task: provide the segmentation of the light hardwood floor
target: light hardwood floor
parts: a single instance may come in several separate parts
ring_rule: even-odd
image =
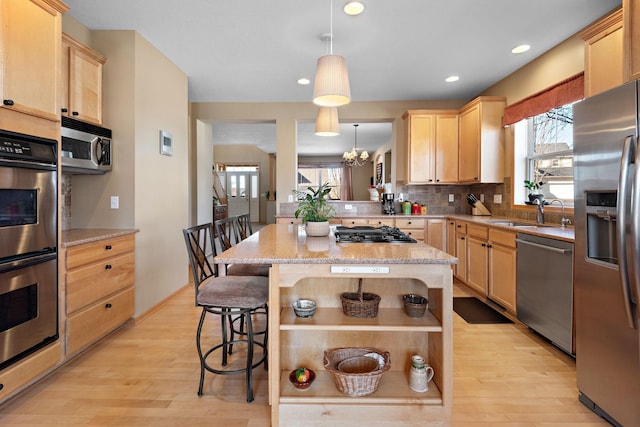
[[[0,407],[0,426],[55,425],[185,426],[263,427],[269,425],[270,410],[267,401],[267,376],[262,367],[256,368],[255,401],[248,404],[242,375],[226,376],[207,375],[205,381],[205,396],[197,397],[199,366],[194,343],[195,330],[200,312],[193,304],[192,288],[185,288],[154,313],[135,326],[125,326],[20,395]],[[470,325],[454,313],[454,375],[453,426],[604,426],[608,425],[578,402],[575,381],[575,361],[523,327],[515,324]],[[454,292],[457,297],[466,293],[457,285]]]

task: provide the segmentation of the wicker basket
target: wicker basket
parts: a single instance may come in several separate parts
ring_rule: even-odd
[[[390,369],[390,353],[375,348],[359,347],[348,347],[343,348],[328,349],[324,353],[324,367],[332,376],[337,389],[343,394],[347,396],[356,397],[369,395],[373,393],[377,390],[383,374]],[[338,370],[337,366],[344,360],[365,355],[372,353],[377,354],[376,358],[382,361],[383,365],[370,372],[360,373],[346,373]]]
[[[381,298],[378,294],[362,292],[362,278],[360,278],[358,284],[358,292],[345,292],[340,295],[344,314],[351,317],[362,318],[376,318],[378,313],[378,308]]]

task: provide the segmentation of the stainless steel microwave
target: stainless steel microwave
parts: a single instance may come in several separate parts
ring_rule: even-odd
[[[62,116],[61,140],[62,144],[61,157],[62,173],[91,174],[101,174],[112,170],[113,163],[112,140],[112,133],[110,129],[98,126],[68,117]]]

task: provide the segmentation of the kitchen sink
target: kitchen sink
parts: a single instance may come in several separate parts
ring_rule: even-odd
[[[537,225],[529,223],[513,222],[515,221],[505,220],[493,220],[487,222],[494,225],[498,225],[512,227],[537,227]]]

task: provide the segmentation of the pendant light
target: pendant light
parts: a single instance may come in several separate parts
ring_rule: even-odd
[[[317,115],[316,122],[315,135],[320,136],[335,136],[339,135],[339,121],[338,116],[337,107],[319,107]]]
[[[316,73],[314,83],[314,89],[313,102],[317,105],[327,107],[336,107],[348,104],[351,99],[348,72],[345,58],[339,55],[333,55],[333,39],[332,0],[330,0],[330,15],[329,54],[323,56],[318,59]]]
[[[357,128],[360,124],[354,124],[354,147],[349,151],[344,152],[343,157],[346,164],[351,167],[356,167],[365,165],[369,157],[368,153],[365,149],[358,156],[357,147]]]

